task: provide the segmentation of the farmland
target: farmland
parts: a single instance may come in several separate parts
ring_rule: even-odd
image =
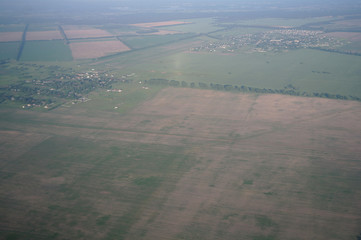
[[[357,28],[357,21],[333,17],[290,19],[273,18],[246,20],[208,18],[161,20],[128,24],[115,22],[111,24],[29,24],[21,58],[16,61],[24,27],[20,24],[0,27],[0,59],[0,239],[231,239],[264,240],[280,239],[355,240],[361,233],[361,177],[361,100],[361,58],[358,54],[359,37],[356,33],[339,31],[341,27]]]
[[[68,46],[64,44],[64,40],[53,40],[51,41],[27,41],[21,58],[22,61],[44,61],[42,62],[51,61],[67,61],[72,60],[71,52]]]
[[[19,46],[21,44],[18,42],[3,42],[5,43],[0,43],[0,58],[1,60],[6,59],[15,59],[17,55]]]
[[[361,193],[359,189],[360,151],[359,121],[361,104],[357,102],[272,95],[236,94],[206,90],[169,88],[160,91],[155,97],[122,115],[117,114],[117,110],[91,107],[59,108],[47,113],[2,111],[1,117],[3,154],[1,191],[5,193],[0,199],[3,203],[1,211],[6,212],[0,225],[10,230],[0,232],[5,236],[12,232],[18,232],[17,236],[31,232],[35,238],[69,238],[73,236],[85,239],[148,239],[171,238],[254,239],[262,238],[290,239],[307,233],[307,238],[328,239],[351,239],[359,230],[358,210]],[[13,187],[21,182],[27,183],[23,190]],[[26,224],[31,217],[32,224]]]
[[[125,44],[117,40],[113,40],[109,41],[103,41],[81,42],[74,42],[70,43],[70,48],[74,59],[85,59],[102,57],[107,55],[126,51],[131,50]]]
[[[62,39],[62,37],[59,31],[39,31],[33,32],[29,31],[27,34],[26,40],[57,40]]]

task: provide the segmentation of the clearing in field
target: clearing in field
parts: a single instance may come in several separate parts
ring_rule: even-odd
[[[62,39],[62,37],[59,31],[37,31],[32,32],[28,31],[26,35],[26,40],[57,40]]]
[[[0,32],[0,42],[4,42],[17,41],[21,41],[22,39],[22,34],[24,33],[20,32]]]
[[[172,26],[174,25],[187,24],[191,23],[192,22],[175,21],[164,21],[162,22],[153,22],[145,23],[131,24],[132,26],[143,27],[148,27],[146,28],[154,27]]]
[[[83,42],[74,42],[70,43],[70,47],[72,52],[72,55],[74,59],[85,59],[102,57],[108,55],[121,52],[128,51],[131,49],[123,43],[119,41],[115,40],[111,40],[113,41],[105,41]]]

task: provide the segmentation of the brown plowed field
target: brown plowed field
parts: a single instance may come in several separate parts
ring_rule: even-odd
[[[26,36],[26,40],[53,40],[62,39],[62,37],[59,31],[39,31],[35,32],[27,32]]]
[[[22,34],[24,33],[20,32],[0,32],[0,42],[4,42],[17,41],[21,41],[22,39]]]
[[[92,38],[105,37],[109,37],[113,36],[112,34],[104,30],[100,29],[76,29],[72,30],[64,29],[64,30],[66,34],[69,39],[86,38]]]
[[[126,46],[126,45],[119,41],[96,41],[92,42],[76,42],[70,43],[70,47],[72,52],[72,55],[74,59],[82,59],[95,58],[102,57],[107,55],[130,50],[130,48]]]

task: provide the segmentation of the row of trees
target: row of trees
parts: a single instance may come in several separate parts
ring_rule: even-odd
[[[281,94],[297,96],[312,97],[318,97],[334,99],[350,100],[354,100],[361,101],[360,97],[350,96],[346,96],[338,94],[333,94],[321,92],[322,93],[316,92],[310,93],[298,91],[297,89],[292,86],[287,86],[283,89],[272,89],[260,88],[244,86],[245,85],[239,86],[235,86],[227,84],[217,84],[211,83],[209,84],[201,82],[197,84],[193,82],[189,84],[185,81],[179,82],[181,81],[162,79],[151,79],[143,81],[145,84],[152,85],[161,85],[177,87],[188,87],[195,88],[197,87],[203,89],[211,89],[221,91],[243,92],[256,93]]]

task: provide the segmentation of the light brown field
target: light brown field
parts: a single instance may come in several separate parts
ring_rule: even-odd
[[[145,34],[146,35],[163,35],[174,34],[178,34],[182,32],[167,30],[160,30],[158,31],[153,33]]]
[[[22,39],[22,34],[24,33],[20,32],[0,32],[0,42],[4,42],[17,41],[21,41]]]
[[[174,21],[164,21],[162,22],[153,22],[145,23],[131,24],[131,25],[139,27],[148,27],[146,28],[153,27],[158,27],[169,26],[183,24],[188,24],[191,22]]]
[[[26,40],[53,40],[62,39],[62,37],[59,31],[39,31],[35,32],[27,32],[26,36]]]
[[[113,40],[115,41],[107,41],[85,42],[74,42],[69,45],[72,52],[72,55],[74,59],[80,59],[95,58],[102,57],[107,55],[130,50],[130,48],[126,46],[126,45],[119,41]]]
[[[59,108],[47,113],[37,113],[26,111],[1,111],[2,116],[9,116],[13,119],[27,119],[30,123],[0,120],[1,126],[7,129],[13,129],[1,143],[6,144],[8,136],[13,136],[12,145],[22,136],[29,139],[34,133],[38,143],[44,135],[64,137],[64,143],[82,161],[95,155],[95,164],[72,162],[73,167],[63,173],[58,173],[54,176],[48,176],[48,172],[41,174],[52,159],[44,159],[39,166],[25,165],[38,172],[35,176],[29,175],[29,168],[19,168],[21,162],[0,169],[9,172],[17,170],[18,177],[0,186],[6,195],[1,196],[3,219],[0,223],[3,230],[11,221],[16,222],[8,213],[20,214],[25,209],[37,206],[33,222],[39,221],[50,230],[62,233],[65,239],[71,238],[66,232],[76,229],[84,233],[84,239],[95,239],[104,238],[110,229],[125,229],[123,239],[313,239],[324,240],[355,239],[360,232],[361,210],[361,158],[361,103],[317,98],[307,98],[279,95],[263,95],[232,93],[208,90],[173,88],[168,88],[160,91],[156,97],[140,105],[125,115],[114,112],[85,108]],[[149,198],[135,201],[137,194],[131,180],[134,174],[141,172],[146,176],[151,174],[147,168],[141,168],[139,156],[135,156],[131,162],[138,168],[109,178],[123,169],[117,165],[108,163],[102,154],[109,156],[109,146],[120,146],[126,144],[160,144],[166,149],[180,149],[175,157],[188,156],[192,159],[191,169],[183,168],[181,164],[161,174],[165,181],[153,191]],[[89,206],[83,218],[65,213],[49,214],[48,203],[51,199],[57,204],[77,204]],[[101,146],[104,152],[95,153],[85,147],[77,149],[65,140],[82,139],[90,144]],[[80,190],[79,199],[59,200],[66,192],[58,190],[64,184]],[[98,226],[90,219],[109,214],[111,220],[104,226]],[[15,230],[27,227],[26,223],[19,218]],[[9,160],[25,162],[27,154]],[[41,214],[50,218],[45,223],[41,221]],[[125,211],[133,204],[134,208],[131,213]],[[156,161],[150,152],[148,161]],[[14,206],[5,211],[3,206]],[[50,224],[56,221],[67,224]],[[125,159],[115,158],[119,163]],[[20,181],[29,178],[29,183]],[[117,153],[124,157],[128,155]]]
[[[347,27],[361,27],[361,23],[360,19],[355,19],[353,20],[338,21],[334,23],[337,25],[339,25]]]
[[[77,29],[71,30],[73,29],[67,30],[69,29],[64,29],[64,31],[69,39],[86,38],[94,38],[105,37],[109,37],[113,36],[112,34],[106,31],[101,29],[97,29],[93,28],[94,29]]]
[[[361,33],[351,32],[331,32],[333,33],[328,33],[325,35],[335,37],[352,41],[356,42],[357,41],[361,41]]]

